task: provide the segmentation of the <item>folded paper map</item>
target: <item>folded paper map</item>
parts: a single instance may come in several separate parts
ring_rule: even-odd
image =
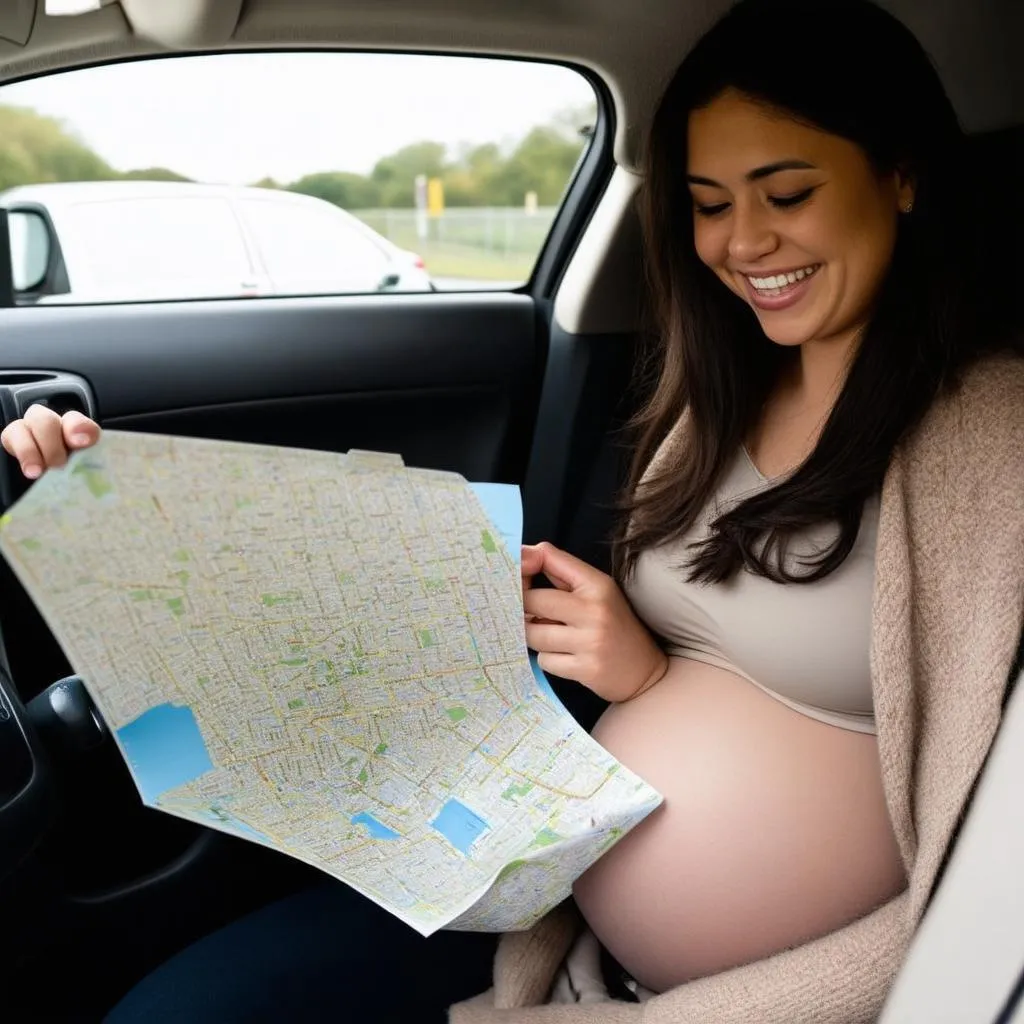
[[[574,879],[660,803],[661,797],[590,738],[558,701],[525,647],[520,576],[521,503],[512,485],[468,483],[455,473],[406,468],[398,456],[364,452],[332,453],[109,431],[95,448],[73,454],[66,469],[50,471],[0,519],[0,549],[42,614],[116,739],[145,804],[289,854],[344,881],[425,935],[444,927],[486,931],[523,930],[568,895]]]

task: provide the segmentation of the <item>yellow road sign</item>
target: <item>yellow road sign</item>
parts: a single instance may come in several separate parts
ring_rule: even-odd
[[[427,208],[430,216],[435,217],[440,216],[444,211],[444,192],[443,181],[439,178],[430,178],[427,184]]]

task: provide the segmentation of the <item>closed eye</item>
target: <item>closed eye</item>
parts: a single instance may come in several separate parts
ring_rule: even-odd
[[[713,217],[726,211],[731,204],[727,203],[723,203],[704,205],[695,203],[694,210],[697,215],[703,217]]]
[[[814,186],[795,193],[782,196],[768,196],[768,202],[777,209],[791,209],[799,206],[809,200],[818,187]],[[695,203],[694,208],[696,215],[706,218],[713,218],[727,211],[732,203],[723,202],[714,204],[705,204]]]
[[[817,189],[812,187],[786,196],[770,196],[769,201],[775,208],[786,209],[796,207],[807,201]]]

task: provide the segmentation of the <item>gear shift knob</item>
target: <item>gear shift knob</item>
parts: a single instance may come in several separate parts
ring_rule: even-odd
[[[108,730],[96,710],[79,676],[69,676],[53,684],[30,701],[26,707],[28,716],[46,747],[73,754],[86,751],[100,744],[106,738]]]

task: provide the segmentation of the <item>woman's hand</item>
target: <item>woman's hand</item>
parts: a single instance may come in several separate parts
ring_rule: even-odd
[[[37,404],[29,407],[23,418],[12,422],[0,434],[0,442],[5,450],[19,462],[23,474],[29,479],[35,479],[48,469],[60,467],[66,464],[69,451],[91,447],[99,440],[100,426],[79,412],[71,411],[61,416],[49,408]]]
[[[668,669],[668,659],[645,626],[639,621],[617,583],[609,576],[547,542],[521,549],[527,645],[538,653],[538,663],[546,672],[582,683],[609,702],[623,702],[639,695],[657,683]],[[532,578],[542,572],[556,589],[532,589]]]

